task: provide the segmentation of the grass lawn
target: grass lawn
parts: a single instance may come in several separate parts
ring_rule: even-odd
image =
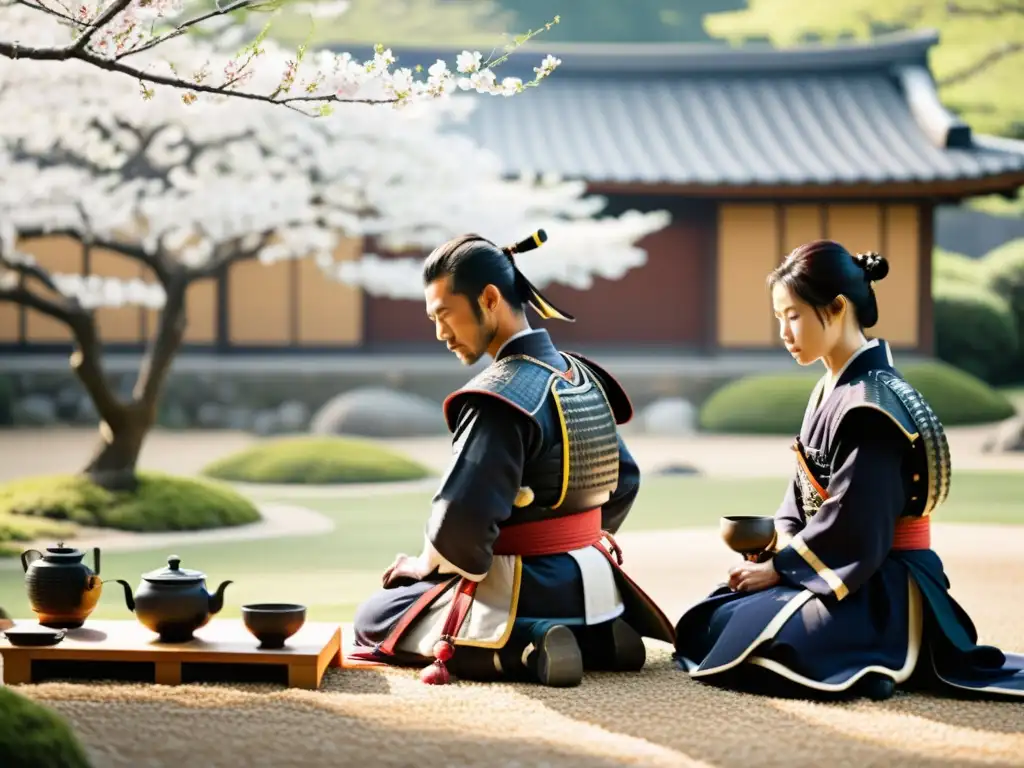
[[[163,566],[169,553],[181,556],[183,567],[205,571],[211,591],[225,578],[235,581],[227,590],[224,617],[237,617],[242,603],[261,601],[299,601],[309,606],[311,619],[348,621],[359,602],[380,584],[380,574],[397,552],[417,553],[420,549],[430,494],[422,492],[364,498],[276,498],[280,502],[306,506],[333,517],[339,526],[328,535],[176,547],[172,551],[112,552],[103,555],[103,574],[106,579],[124,578],[135,587],[142,573]],[[623,532],[716,526],[719,516],[733,514],[771,514],[781,499],[786,485],[783,479],[731,479],[683,476],[650,478]],[[1024,524],[1024,473],[961,472],[955,476],[950,498],[937,515],[938,522]],[[25,596],[21,569],[5,566],[0,569],[0,603],[13,617],[31,616]],[[94,618],[130,618],[119,584],[107,584]],[[79,541],[75,545],[88,548],[89,542]]]

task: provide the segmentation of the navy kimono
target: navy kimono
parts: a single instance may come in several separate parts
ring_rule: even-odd
[[[435,568],[426,579],[380,590],[359,607],[354,623],[358,657],[397,664],[422,665],[430,662],[440,639],[454,636],[453,671],[467,677],[465,660],[476,654],[484,671],[516,667],[536,625],[555,623],[571,627],[587,654],[587,628],[595,628],[594,637],[620,617],[641,635],[673,642],[672,623],[626,575],[603,547],[592,542],[604,533],[614,534],[625,521],[639,489],[639,470],[616,429],[631,417],[632,407],[620,384],[592,360],[557,351],[546,331],[537,329],[512,337],[498,353],[495,362],[445,401],[445,416],[453,435],[453,457],[432,504],[424,551]],[[578,540],[539,553],[530,551],[550,530],[549,523],[571,519],[586,523]]]
[[[930,547],[929,516],[948,494],[950,474],[949,452],[942,426],[927,403],[895,370],[887,343],[874,339],[856,353],[828,393],[825,375],[813,392],[794,446],[796,471],[775,518],[774,565],[782,580],[775,587],[755,592],[734,592],[724,585],[686,612],[677,623],[675,659],[694,679],[737,686],[808,693],[856,695],[859,682],[888,677],[895,684],[938,686],[947,690],[1024,696],[1024,656],[977,644],[977,632],[967,612],[948,594],[949,584],[939,557]]]

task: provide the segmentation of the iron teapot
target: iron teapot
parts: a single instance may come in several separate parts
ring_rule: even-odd
[[[93,570],[83,562],[85,552],[66,546],[60,541],[57,546],[47,548],[45,554],[33,549],[25,550],[21,556],[30,607],[38,616],[39,625],[55,629],[76,629],[81,627],[95,608],[100,598],[103,583],[99,577],[100,567],[100,548],[93,548]]]
[[[123,580],[116,580],[123,586],[127,607],[146,628],[158,634],[161,642],[180,643],[193,639],[193,632],[207,624],[211,617],[222,609],[225,589],[233,581],[224,581],[212,595],[206,589],[205,574],[199,571],[180,568],[180,557],[173,555],[168,558],[168,567],[152,571],[142,575],[143,580],[134,596],[129,584]]]

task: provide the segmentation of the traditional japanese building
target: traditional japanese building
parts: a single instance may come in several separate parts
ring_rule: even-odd
[[[779,49],[663,45],[618,47],[573,46],[554,51],[563,63],[541,86],[510,99],[482,98],[464,131],[499,155],[508,173],[538,172],[585,180],[591,192],[608,196],[609,210],[666,209],[673,213],[673,224],[643,241],[649,262],[615,282],[600,280],[586,293],[552,285],[549,294],[579,315],[575,326],[558,326],[558,340],[585,348],[648,349],[659,347],[701,353],[766,349],[780,344],[765,285],[765,276],[796,244],[819,237],[836,239],[855,251],[877,250],[891,261],[890,275],[877,286],[882,319],[874,331],[896,347],[927,354],[932,350],[931,275],[934,207],[976,195],[1013,192],[1024,183],[1024,143],[976,134],[940,104],[928,63],[928,51],[939,40],[934,32],[915,32],[864,43]],[[363,339],[372,344],[425,339],[431,329],[420,327],[419,306],[405,311],[391,301],[368,298]],[[502,75],[533,76],[529,69],[546,50],[540,45],[501,66]],[[416,52],[415,60],[433,61],[431,54]]]
[[[765,275],[795,244],[821,236],[839,240],[855,251],[878,250],[891,261],[890,276],[878,286],[882,320],[874,331],[899,348],[925,354],[932,350],[931,265],[934,207],[976,195],[1012,192],[1024,184],[1024,143],[978,135],[942,107],[927,62],[936,34],[916,31],[863,43],[783,49],[704,46],[530,46],[500,66],[499,74],[533,78],[532,67],[549,51],[563,63],[541,86],[509,99],[481,96],[469,121],[456,127],[499,155],[509,175],[538,171],[586,181],[590,191],[608,197],[608,214],[631,209],[670,210],[673,223],[642,241],[649,260],[615,283],[600,279],[586,292],[555,285],[545,290],[580,318],[575,325],[557,324],[558,342],[583,351],[700,356],[770,350],[779,344],[765,286]],[[189,347],[223,352],[351,350],[369,353],[439,351],[420,303],[377,298],[323,279],[313,263],[245,264],[196,288],[190,298]],[[28,310],[0,304],[0,343],[10,350],[40,349],[67,342],[67,332],[52,320]],[[131,277],[137,265],[98,253],[84,266],[77,245],[37,241],[32,248],[48,267]],[[108,345],[139,349],[153,327],[150,312],[127,308],[100,310],[101,331]],[[401,62],[453,61],[458,51],[400,50]],[[349,243],[349,257],[358,256],[360,243]]]

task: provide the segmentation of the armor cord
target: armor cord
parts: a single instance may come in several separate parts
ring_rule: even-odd
[[[446,664],[455,654],[455,640],[474,600],[477,583],[463,578],[457,585],[440,637],[433,647],[434,662],[420,672],[420,678],[423,683],[434,685],[444,685],[450,682],[451,676]]]
[[[616,559],[617,563],[621,566],[623,563],[623,554],[621,548],[617,543],[611,533],[605,530],[601,530],[602,538],[606,538],[610,546],[609,547],[609,551]]]

